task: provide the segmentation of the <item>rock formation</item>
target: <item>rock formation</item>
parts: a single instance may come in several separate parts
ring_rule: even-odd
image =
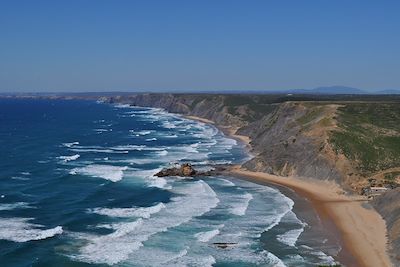
[[[184,163],[178,167],[166,168],[162,169],[162,170],[155,174],[155,176],[160,177],[173,176],[188,177],[192,177],[199,173],[194,169],[190,163]]]
[[[165,168],[160,171],[154,175],[158,177],[178,176],[181,177],[193,177],[204,176],[219,175],[223,174],[227,169],[227,166],[220,166],[222,165],[212,167],[210,170],[204,171],[195,170],[191,164],[189,163],[184,163],[178,166],[169,168]]]

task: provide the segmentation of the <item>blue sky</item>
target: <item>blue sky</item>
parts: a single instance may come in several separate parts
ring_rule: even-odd
[[[400,89],[400,1],[339,0],[299,1],[237,1],[231,0],[193,1],[154,0],[138,1],[108,1],[96,0],[74,1],[37,1],[1,0],[0,5],[0,91],[6,92],[29,91],[63,91],[210,90],[267,90],[301,88],[310,88],[329,85],[344,85],[367,89]]]

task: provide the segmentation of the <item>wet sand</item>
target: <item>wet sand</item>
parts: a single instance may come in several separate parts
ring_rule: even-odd
[[[284,186],[292,189],[300,195],[308,199],[327,227],[340,233],[340,238],[342,242],[342,250],[336,259],[347,266],[374,267],[378,266],[383,267],[388,267],[392,265],[386,251],[386,229],[385,222],[376,211],[371,208],[365,208],[366,200],[359,196],[348,196],[334,183],[294,178],[276,176],[260,172],[247,171],[239,166],[232,168],[231,172],[239,177],[244,177],[255,182],[267,182]]]

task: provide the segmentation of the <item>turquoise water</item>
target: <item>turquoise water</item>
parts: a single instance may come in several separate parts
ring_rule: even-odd
[[[0,104],[0,266],[230,266],[313,266],[317,263],[332,262],[331,258],[317,249],[307,246],[305,241],[299,239],[307,225],[299,219],[293,211],[293,201],[276,189],[229,177],[202,177],[198,179],[158,178],[152,175],[162,168],[177,163],[190,161],[198,168],[206,168],[210,165],[242,162],[247,157],[241,144],[226,137],[212,126],[190,120],[156,109],[115,106],[88,101],[69,100],[1,99]],[[237,243],[230,248],[224,249],[214,246],[215,242]]]

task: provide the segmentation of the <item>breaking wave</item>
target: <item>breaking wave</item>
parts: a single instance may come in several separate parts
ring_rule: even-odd
[[[75,175],[77,174],[101,178],[114,182],[121,181],[124,175],[124,171],[128,169],[128,167],[124,167],[108,165],[102,165],[92,164],[94,165],[90,165],[83,167],[71,169],[70,174]]]
[[[97,208],[90,210],[90,212],[111,217],[115,217],[126,218],[135,217],[148,218],[153,214],[158,212],[162,210],[166,206],[162,203],[149,207],[144,207],[122,208]]]
[[[249,202],[253,199],[253,195],[249,193],[246,193],[243,195],[235,197],[235,199],[233,202],[233,206],[230,210],[231,213],[236,215],[241,216],[245,215],[247,209],[249,205]]]
[[[130,254],[142,247],[144,242],[154,235],[166,231],[171,227],[175,227],[189,221],[196,216],[200,216],[205,213],[216,207],[219,201],[214,191],[203,181],[198,181],[185,184],[179,188],[174,188],[173,191],[180,195],[171,199],[171,202],[165,204],[165,207],[149,218],[141,218],[131,222],[124,222],[111,225],[115,231],[110,234],[101,236],[85,234],[81,234],[80,238],[86,239],[88,243],[80,249],[79,255],[72,256],[81,261],[92,263],[96,263],[115,264],[129,259]]]
[[[60,157],[57,157],[65,162],[73,161],[78,159],[81,156],[78,154],[74,154],[76,155],[68,156],[58,156]]]
[[[62,227],[60,226],[48,229],[42,229],[43,227],[42,225],[34,224],[29,222],[33,218],[0,218],[0,239],[7,240],[15,242],[24,242],[36,240],[46,239],[62,233],[63,231]]]
[[[197,241],[203,242],[207,242],[211,240],[214,237],[220,233],[221,232],[217,229],[213,230],[204,232],[200,232],[196,234],[195,233],[195,237],[199,240]]]

